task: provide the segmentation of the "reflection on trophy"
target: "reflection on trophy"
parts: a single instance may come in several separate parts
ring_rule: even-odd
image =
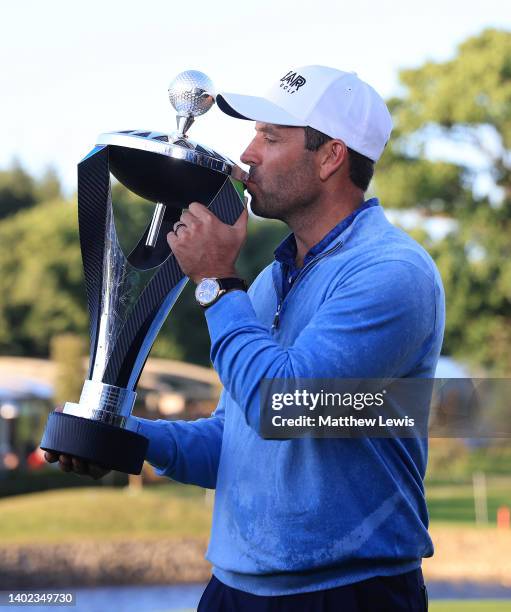
[[[136,432],[136,423],[131,417],[139,377],[158,332],[187,281],[168,245],[166,236],[190,202],[198,201],[206,205],[225,223],[233,224],[242,212],[245,173],[229,159],[209,148],[191,141],[186,134],[196,117],[208,111],[215,102],[213,84],[207,76],[198,71],[186,71],[177,76],[169,87],[169,98],[177,113],[177,131],[169,135],[161,132],[130,130],[101,134],[93,150],[78,164],[78,211],[80,240],[86,285],[91,337],[89,369],[78,404],[66,402],[63,411],[50,413],[41,445],[42,449],[75,456],[125,473],[140,474],[149,441]],[[134,249],[126,255],[121,248],[116,232],[110,185],[110,174],[136,194],[155,203],[154,213]]]

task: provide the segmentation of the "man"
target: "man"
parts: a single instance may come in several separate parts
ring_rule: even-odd
[[[256,135],[240,159],[251,167],[248,185],[253,213],[287,222],[293,233],[275,250],[276,261],[261,272],[246,294],[234,266],[246,234],[246,212],[233,227],[223,224],[200,203],[192,203],[167,238],[186,275],[199,284],[196,295],[203,306],[211,338],[211,358],[225,388],[213,416],[193,422],[139,421],[139,431],[150,439],[148,458],[158,473],[182,482],[216,488],[212,533],[207,555],[213,566],[213,576],[199,604],[199,611],[390,612],[428,609],[420,567],[422,557],[432,555],[423,485],[427,452],[427,440],[392,438],[264,440],[259,434],[259,386],[263,378],[370,378],[433,377],[442,342],[445,314],[441,281],[433,261],[418,244],[387,221],[377,199],[363,200],[373,169],[391,134],[391,118],[381,96],[355,75],[319,66],[307,66],[286,73],[263,99],[224,93],[216,98],[220,109],[237,118],[255,120]],[[101,470],[61,456],[62,468],[99,475]]]

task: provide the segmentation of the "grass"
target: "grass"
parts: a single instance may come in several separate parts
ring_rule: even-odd
[[[134,538],[171,537],[207,537],[210,529],[211,510],[204,498],[204,491],[196,487],[186,487],[178,485],[167,485],[158,487],[147,487],[140,491],[107,487],[50,491],[0,499],[0,541],[5,545],[11,543],[27,543],[58,542],[84,539],[112,539],[130,537]]]
[[[67,540],[124,538],[128,535],[134,538],[169,537],[208,537],[211,518],[211,507],[206,503],[204,490],[197,487],[169,483],[157,486],[147,486],[139,491],[126,488],[100,487],[46,491],[42,493],[34,493],[0,499],[0,539],[4,544],[13,543],[58,542]],[[473,525],[475,518],[471,484],[450,484],[429,482],[426,489],[432,524],[446,523],[452,526]],[[505,504],[511,506],[511,478],[507,477],[488,478],[488,502],[490,523],[495,523],[497,507]]]
[[[428,482],[426,486],[426,492],[431,522],[475,523],[475,516],[473,489],[471,483],[447,484]],[[498,507],[504,505],[511,507],[511,477],[487,477],[487,495],[489,524],[495,524]]]
[[[441,439],[432,437],[429,441],[428,460],[428,480],[470,481],[474,472],[481,471],[489,475],[509,476],[511,472],[511,439],[502,439],[488,446],[470,448],[463,439],[445,438]]]
[[[508,600],[457,600],[443,600],[429,601],[429,612],[507,612],[511,609],[511,602]]]

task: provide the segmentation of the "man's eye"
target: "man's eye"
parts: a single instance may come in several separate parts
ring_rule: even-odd
[[[276,139],[271,138],[267,136],[265,136],[265,141],[269,143],[275,143],[276,141]]]

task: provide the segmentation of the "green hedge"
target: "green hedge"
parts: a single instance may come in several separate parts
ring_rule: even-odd
[[[113,472],[101,480],[96,481],[88,477],[82,477],[72,473],[65,473],[56,468],[47,467],[37,471],[16,470],[4,472],[0,472],[0,498],[10,496],[55,489],[81,487],[103,486],[103,484],[110,486],[126,486],[128,482],[128,476],[117,472]]]

